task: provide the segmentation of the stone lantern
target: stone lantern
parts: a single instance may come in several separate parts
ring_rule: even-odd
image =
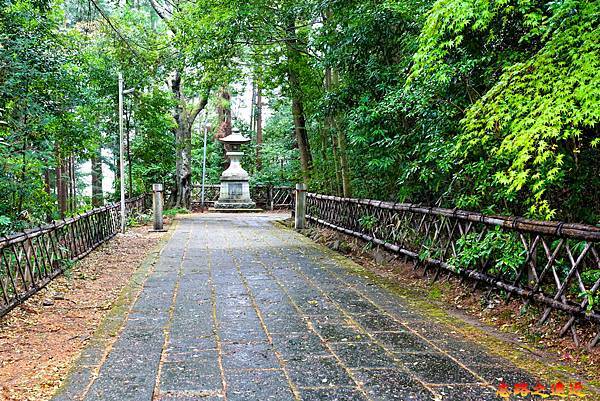
[[[243,136],[238,128],[233,128],[231,134],[219,140],[226,145],[227,152],[226,155],[230,161],[229,167],[223,172],[220,178],[221,183],[219,200],[215,204],[215,210],[220,211],[245,211],[256,210],[256,204],[252,200],[250,196],[249,183],[249,175],[242,167],[240,163],[241,159],[244,154],[240,149],[240,146],[252,140]]]

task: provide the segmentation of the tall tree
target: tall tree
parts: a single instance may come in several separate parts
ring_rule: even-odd
[[[256,165],[258,171],[262,168],[261,149],[263,145],[263,106],[262,89],[259,83],[256,87],[256,103],[254,117],[254,127],[256,134]]]
[[[191,137],[192,127],[199,113],[206,107],[211,89],[223,85],[228,79],[227,69],[231,61],[232,48],[236,46],[230,41],[229,30],[210,25],[205,7],[214,7],[213,2],[207,0],[196,3],[185,1],[174,3],[167,1],[160,5],[157,0],[150,0],[153,8],[168,28],[173,39],[169,44],[173,55],[171,64],[173,69],[168,84],[177,102],[173,115],[178,128],[174,130],[177,152],[177,176],[173,199],[175,206],[190,208],[191,202],[192,169],[191,164],[192,144]],[[193,30],[197,27],[200,32]]]
[[[296,17],[292,11],[285,20],[287,37],[285,39],[285,49],[288,63],[287,66],[287,73],[289,92],[292,104],[292,111],[294,122],[294,129],[299,150],[302,169],[304,180],[309,182],[312,166],[312,157],[307,130],[307,125],[299,71],[298,70],[302,64],[302,45],[297,36]]]
[[[192,168],[191,167],[192,139],[191,137],[193,125],[199,113],[205,108],[208,101],[207,96],[202,97],[198,100],[190,99],[185,95],[182,87],[183,83],[182,73],[178,69],[170,80],[170,87],[177,104],[174,111],[174,116],[177,126],[174,131],[175,135],[177,152],[176,161],[176,184],[174,202],[175,207],[191,208],[191,203]]]
[[[92,207],[98,207],[102,206],[104,201],[103,186],[102,159],[101,148],[99,145],[96,150],[92,152],[91,163],[91,176],[92,198]]]

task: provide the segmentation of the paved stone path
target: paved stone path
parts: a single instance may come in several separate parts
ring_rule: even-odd
[[[138,400],[273,401],[449,400],[496,400],[495,387],[501,377],[509,383],[524,382],[535,384],[535,379],[510,366],[509,362],[487,354],[477,346],[449,335],[425,317],[409,310],[402,299],[342,266],[318,246],[312,246],[295,232],[275,227],[270,221],[274,216],[200,215],[183,220],[161,254],[112,347],[98,363],[87,366],[85,358],[100,353],[92,348],[84,352],[80,368],[74,372],[67,387],[55,400]]]

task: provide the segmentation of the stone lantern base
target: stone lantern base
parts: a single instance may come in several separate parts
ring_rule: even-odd
[[[215,204],[215,210],[224,209],[256,209],[256,204],[250,197],[249,184],[247,180],[233,181],[228,181],[222,180],[220,188],[220,194],[219,199]]]

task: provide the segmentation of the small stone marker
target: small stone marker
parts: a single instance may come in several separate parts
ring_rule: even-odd
[[[304,229],[306,225],[306,194],[307,188],[306,184],[302,183],[300,184],[296,184],[296,189],[295,194],[296,198],[295,205],[295,229]]]
[[[152,232],[165,232],[163,221],[163,184],[152,184],[153,194],[153,205],[154,223]]]

